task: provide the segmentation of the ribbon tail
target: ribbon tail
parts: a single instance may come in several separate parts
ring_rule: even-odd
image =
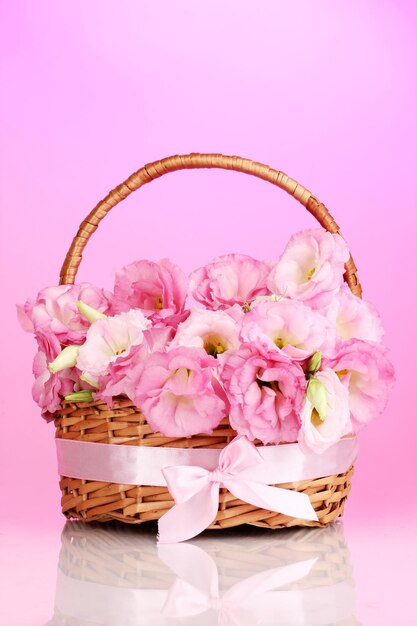
[[[207,611],[210,607],[210,596],[206,596],[200,592],[193,586],[187,582],[177,578],[170,589],[167,597],[161,612],[164,617],[173,618],[185,618],[198,615]]]
[[[310,572],[312,568],[317,561],[317,557],[312,559],[293,563],[288,565],[263,571],[250,577],[238,582],[226,592],[225,598],[235,603],[241,604],[245,601],[249,601],[258,596],[262,596],[266,593],[300,580],[306,577]]]
[[[196,536],[208,527],[214,520],[218,512],[219,498],[219,483],[210,483],[184,503],[175,505],[166,513],[161,517],[158,523],[158,542],[163,544],[181,542]]]
[[[263,509],[274,511],[291,517],[296,518],[314,521],[318,521],[317,515],[313,507],[307,494],[277,487],[267,485],[257,482],[232,478],[234,479],[224,481],[225,487],[236,497],[243,501]]]
[[[219,584],[217,567],[212,557],[204,550],[196,545],[180,543],[181,544],[158,544],[157,550],[159,559],[180,579],[190,584],[205,596],[216,597],[219,595]]]

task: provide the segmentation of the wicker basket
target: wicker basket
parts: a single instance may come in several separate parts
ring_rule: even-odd
[[[194,154],[174,156],[146,165],[109,193],[92,211],[82,223],[69,249],[61,271],[60,284],[73,284],[82,258],[82,252],[90,237],[110,209],[143,185],[165,174],[183,169],[212,168],[228,169],[255,176],[271,183],[291,194],[314,215],[322,227],[333,233],[340,233],[339,228],[325,207],[308,190],[286,175],[265,165],[238,157],[215,154]],[[118,398],[111,409],[103,402],[63,402],[55,420],[57,438],[122,445],[200,448],[224,448],[236,435],[226,418],[210,435],[201,434],[182,439],[166,437],[160,433],[152,431],[140,410],[125,398]],[[77,479],[63,475],[60,479],[62,510],[66,517],[86,521],[108,521],[114,519],[136,524],[159,519],[174,503],[167,488],[109,483]],[[345,473],[287,484],[280,486],[308,494],[319,521],[307,521],[260,509],[237,499],[225,489],[221,490],[218,514],[211,528],[227,528],[245,523],[270,528],[279,528],[293,526],[325,526],[341,515],[349,492],[353,469],[351,466]],[[361,297],[361,289],[354,262],[351,257],[346,264],[345,280],[354,294]]]

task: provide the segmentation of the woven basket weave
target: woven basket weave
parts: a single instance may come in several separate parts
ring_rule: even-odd
[[[85,246],[100,222],[112,208],[131,193],[152,180],[170,172],[185,169],[210,168],[228,169],[252,175],[269,182],[291,194],[315,217],[322,227],[332,233],[340,233],[339,228],[324,205],[305,188],[285,174],[260,163],[234,156],[195,153],[187,155],[174,156],[146,165],[113,190],[96,206],[82,223],[67,253],[60,275],[60,284],[73,284]],[[199,448],[224,448],[236,435],[226,418],[210,435],[201,434],[182,439],[167,437],[152,431],[140,410],[125,398],[118,398],[111,409],[103,402],[64,402],[55,417],[56,437],[83,441],[124,445]],[[66,518],[87,521],[107,521],[115,519],[135,524],[158,519],[174,504],[167,488],[107,483],[61,476],[62,510]],[[325,526],[341,515],[349,492],[353,469],[351,466],[345,473],[278,486],[307,493],[317,514],[319,522],[297,519],[262,509],[238,500],[225,489],[221,490],[218,514],[211,528],[225,528],[246,523],[269,528],[279,528],[293,526]],[[345,281],[355,295],[361,297],[361,288],[353,260],[351,256],[345,267]]]

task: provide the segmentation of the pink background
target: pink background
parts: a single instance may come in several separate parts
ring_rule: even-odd
[[[173,154],[194,151],[242,155],[281,169],[311,189],[329,208],[350,244],[366,296],[380,309],[398,378],[386,413],[360,436],[361,450],[346,518],[358,524],[407,515],[416,510],[416,489],[410,478],[417,472],[415,394],[416,201],[417,91],[414,63],[417,57],[416,12],[411,1],[312,2],[234,1],[123,2],[97,1],[64,3],[17,1],[2,4],[0,20],[2,54],[1,147],[1,291],[2,295],[0,480],[3,523],[44,527],[61,525],[52,425],[45,425],[31,396],[34,339],[19,329],[13,305],[56,281],[65,252],[81,220],[108,190],[147,162]],[[136,258],[158,259],[167,256],[189,271],[218,254],[236,251],[262,258],[277,258],[291,232],[314,224],[312,217],[283,192],[254,178],[227,172],[195,171],[171,174],[140,190],[111,213],[88,246],[78,278],[111,288],[115,269]]]

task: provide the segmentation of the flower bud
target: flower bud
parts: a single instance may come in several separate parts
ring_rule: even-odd
[[[90,378],[88,378],[85,374],[81,374],[83,375],[80,375],[80,379],[88,384],[93,387],[98,388],[98,383]]]
[[[93,400],[92,394],[92,390],[83,390],[76,392],[68,394],[63,398],[67,401],[74,402],[88,402]]]
[[[51,363],[49,363],[48,368],[51,373],[55,373],[68,368],[74,367],[76,363],[78,355],[79,350],[79,346],[75,345],[72,345],[65,347]]]
[[[91,323],[92,323],[100,319],[106,318],[107,316],[89,305],[80,300],[76,304],[76,305],[80,313]]]
[[[307,364],[307,372],[314,374],[319,368],[320,368],[322,359],[322,355],[321,351],[316,351],[309,360]]]
[[[315,378],[311,378],[308,384],[307,389],[307,397],[317,412],[321,420],[324,421],[327,415],[327,391],[325,386],[319,380]]]

